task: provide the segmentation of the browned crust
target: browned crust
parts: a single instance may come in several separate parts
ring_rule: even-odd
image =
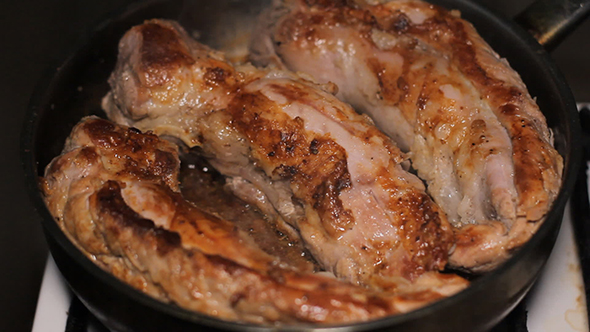
[[[96,201],[97,215],[106,216],[114,221],[117,225],[111,225],[106,233],[116,238],[111,240],[114,243],[118,242],[117,238],[120,234],[119,227],[130,228],[139,237],[144,237],[147,233],[151,233],[156,240],[157,248],[157,252],[161,255],[165,255],[173,250],[181,247],[181,239],[178,233],[169,231],[161,227],[155,225],[153,221],[148,219],[143,218],[128,206],[121,195],[121,186],[117,181],[108,180],[105,184],[96,194]]]
[[[222,56],[211,56],[209,49],[203,45],[193,43],[187,32],[174,21],[158,20],[150,20],[131,29],[122,40],[120,46],[120,50],[132,49],[130,63],[133,67],[133,74],[138,76],[141,83],[141,89],[137,93],[143,98],[149,97],[158,99],[162,104],[174,100],[183,89],[182,84],[187,83],[179,79],[186,75],[185,80],[192,75],[198,75],[195,79],[212,88],[219,88],[223,90],[231,91],[239,87],[240,77],[233,69],[233,67],[223,60]],[[140,43],[139,49],[130,48],[129,43]],[[124,99],[125,96],[118,96]]]
[[[180,166],[180,162],[176,154],[176,147],[169,143],[161,140],[155,135],[151,133],[142,133],[134,128],[123,128],[103,119],[96,118],[83,123],[81,129],[89,138],[94,146],[102,150],[110,156],[115,156],[122,164],[118,166],[120,176],[126,174],[133,177],[153,181],[160,181],[176,188],[176,178]]]
[[[165,73],[185,66],[189,66],[195,63],[187,46],[181,42],[181,38],[177,30],[171,26],[165,26],[161,24],[149,22],[140,26],[139,31],[142,37],[141,50],[140,48],[141,60],[140,62],[142,70],[146,73],[146,86],[155,86],[162,85],[170,79]]]
[[[481,60],[483,49],[488,47],[470,24],[460,18],[456,14],[437,6],[417,1],[413,3],[404,3],[403,6],[433,12],[434,16],[419,24],[414,24],[401,10],[387,4],[377,5],[360,5],[347,1],[306,1],[309,10],[297,10],[281,19],[274,34],[275,42],[280,43],[284,41],[313,43],[317,38],[318,30],[330,26],[344,25],[355,29],[367,43],[372,44],[371,34],[374,29],[384,31],[396,36],[398,43],[394,48],[395,52],[402,54],[405,59],[401,75],[394,80],[386,74],[385,65],[375,58],[370,58],[367,64],[376,75],[380,88],[379,98],[398,106],[402,104],[408,105],[408,109],[422,108],[428,100],[428,93],[409,93],[410,86],[407,82],[413,82],[410,67],[419,53],[414,50],[419,39],[438,49],[443,55],[448,55],[451,61],[466,77],[470,79],[488,100],[499,120],[506,129],[512,141],[515,173],[515,184],[519,198],[518,207],[518,215],[532,221],[539,221],[548,210],[551,202],[557,194],[562,171],[562,158],[551,145],[549,134],[543,119],[528,115],[523,109],[534,104],[527,92],[489,75]],[[404,115],[411,124],[416,117],[414,112],[404,111]]]
[[[339,197],[340,192],[350,187],[350,175],[348,171],[345,150],[329,137],[312,137],[303,129],[303,119],[291,119],[280,111],[275,104],[259,93],[242,93],[235,97],[228,108],[233,120],[233,125],[250,140],[255,147],[255,153],[267,163],[275,167],[273,173],[280,178],[289,179],[295,186],[297,196],[312,205],[322,218],[323,225],[330,236],[347,231],[354,223],[351,212],[345,209]],[[294,94],[305,93],[294,86],[289,89],[284,89],[277,85],[275,88],[298,100]],[[270,114],[279,114],[271,120],[260,114],[258,110],[270,110]]]
[[[390,192],[392,198],[389,202],[389,209],[399,215],[399,230],[401,241],[405,251],[409,253],[401,272],[403,276],[411,281],[426,271],[435,271],[444,269],[447,262],[449,252],[454,242],[454,236],[450,225],[438,207],[427,194],[409,186],[401,184],[390,178],[388,174],[384,174],[380,180],[385,184],[385,189]]]

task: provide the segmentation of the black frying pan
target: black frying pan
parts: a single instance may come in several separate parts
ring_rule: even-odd
[[[118,41],[126,30],[148,18],[175,18],[189,30],[199,30],[202,42],[223,50],[242,37],[234,33],[253,21],[260,9],[271,1],[221,0],[167,1],[161,0],[132,5],[100,25],[85,45],[62,65],[56,73],[42,82],[33,97],[24,127],[22,139],[22,155],[31,198],[40,216],[51,252],[60,270],[75,293],[90,310],[110,329],[120,331],[168,331],[225,329],[244,331],[264,331],[277,329],[220,320],[160,302],[128,286],[92,263],[67,239],[46,209],[37,185],[37,180],[50,160],[59,154],[72,127],[84,116],[92,114],[102,115],[100,100],[108,90],[107,79],[115,64]],[[555,134],[555,144],[565,161],[563,186],[547,218],[536,234],[504,264],[492,272],[478,278],[465,291],[421,309],[406,314],[363,323],[318,328],[310,325],[280,326],[285,330],[309,330],[314,329],[335,331],[364,330],[415,331],[485,331],[501,320],[524,296],[534,282],[550,253],[558,233],[565,205],[574,184],[581,155],[579,122],[574,100],[563,78],[541,45],[524,29],[467,0],[431,0],[436,4],[461,11],[463,17],[472,22],[486,41],[520,73],[530,92],[537,100]],[[517,19],[542,42],[551,47],[586,14],[590,0],[574,2],[569,0],[556,6],[549,1],[536,3]]]

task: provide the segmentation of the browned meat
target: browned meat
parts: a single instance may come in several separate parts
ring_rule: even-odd
[[[562,158],[552,146],[552,138],[544,118],[517,73],[486,44],[471,25],[460,18],[460,14],[420,1],[313,1],[285,0],[267,13],[259,32],[253,44],[253,58],[264,65],[269,63],[308,73],[320,82],[333,82],[339,87],[338,96],[372,117],[378,126],[391,136],[403,150],[409,151],[413,166],[428,185],[428,191],[444,211],[456,229],[458,242],[450,261],[453,265],[476,270],[490,269],[504,260],[513,249],[523,244],[537,230],[561,186]]]
[[[237,184],[238,192],[247,192],[263,206],[267,203],[290,225],[296,229],[312,254],[323,268],[341,278],[369,286],[392,290],[417,280],[424,272],[443,270],[454,239],[450,226],[439,209],[425,193],[422,183],[418,178],[402,169],[403,154],[370,121],[313,83],[285,71],[263,71],[250,66],[233,68],[216,54],[188,39],[185,32],[172,23],[154,20],[132,29],[121,40],[119,61],[110,81],[113,88],[103,103],[110,118],[139,128],[177,137],[190,146],[200,146],[213,166]],[[146,49],[155,43],[167,65],[151,62]],[[167,51],[175,55],[177,48],[184,51],[175,63],[168,63]],[[146,84],[143,78],[154,73],[160,76],[151,78],[157,85]],[[160,91],[181,96],[177,99],[163,98]],[[158,42],[157,33],[167,37],[166,42]],[[217,73],[211,77],[202,73]]]
[[[90,259],[130,284],[162,300],[217,317],[261,323],[280,322],[289,323],[302,321],[330,323],[363,320],[406,311],[448,294],[463,286],[456,277],[426,274],[405,292],[389,293],[372,291],[327,277],[297,272],[282,262],[260,250],[245,234],[229,222],[199,211],[179,195],[177,178],[179,166],[178,154],[174,146],[152,134],[142,134],[136,129],[116,125],[106,120],[91,117],[84,119],[74,128],[62,154],[48,165],[42,187],[47,205],[61,227]]]

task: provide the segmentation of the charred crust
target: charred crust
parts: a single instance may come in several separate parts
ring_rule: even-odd
[[[164,73],[184,66],[194,65],[195,61],[192,57],[188,48],[177,31],[172,27],[165,26],[154,22],[149,22],[139,27],[139,32],[142,36],[141,53],[141,65],[147,76],[147,84],[153,86],[162,85],[170,79],[170,75]]]
[[[178,160],[176,155],[168,151],[156,150],[155,153],[155,157],[153,165],[154,170],[154,174],[158,176],[167,176],[175,173],[178,167],[179,167]]]
[[[261,94],[250,94],[244,93],[236,97],[228,109],[232,114],[233,124],[237,131],[241,132],[252,142],[258,156],[274,167],[273,175],[288,180],[297,185],[298,189],[297,196],[314,207],[321,216],[327,230],[332,235],[349,230],[355,222],[349,210],[344,209],[340,196],[341,191],[348,190],[352,185],[348,169],[345,150],[328,136],[316,136],[306,131],[304,127],[304,121],[300,118],[292,119],[279,110],[274,109],[278,107]],[[276,85],[274,89],[289,98],[297,98],[306,93],[294,86],[290,89]],[[264,116],[260,116],[253,110],[263,110],[268,109],[273,115],[272,120]]]
[[[396,35],[403,35],[395,49],[405,57],[401,75],[392,75],[377,59],[368,59],[367,64],[378,80],[379,88],[377,98],[394,103],[408,102],[414,104],[420,111],[426,108],[429,96],[428,91],[423,88],[417,99],[409,100],[410,87],[407,83],[411,74],[409,70],[414,57],[413,51],[419,39],[432,43],[450,55],[450,59],[484,94],[497,109],[496,113],[500,121],[507,129],[512,141],[515,172],[515,183],[520,199],[520,206],[536,206],[538,202],[545,202],[549,199],[543,187],[547,172],[559,176],[561,172],[559,164],[559,155],[552,148],[543,148],[549,145],[536,119],[526,119],[525,123],[521,123],[522,106],[526,101],[526,92],[517,87],[508,85],[490,75],[487,69],[478,58],[478,41],[473,39],[471,26],[456,15],[434,5],[428,5],[435,15],[418,24],[412,23],[406,15],[400,11],[393,10],[384,5],[356,6],[344,1],[307,1],[309,6],[321,7],[318,11],[311,10],[298,12],[289,20],[285,20],[278,35],[297,42],[298,38],[305,39],[307,43],[315,38],[320,38],[316,30],[326,26],[336,26],[342,24],[355,30],[369,43],[374,43],[370,37],[374,28]],[[479,152],[479,141],[472,141],[473,150]],[[404,114],[410,119],[416,117],[414,113]],[[287,35],[288,31],[295,32],[292,36]],[[496,152],[487,150],[487,154]]]
[[[104,146],[108,147],[113,146],[119,145],[121,140],[120,135],[116,135],[116,129],[115,125],[111,122],[103,119],[93,119],[84,123],[83,126],[84,130],[95,144],[99,146]]]
[[[320,142],[316,139],[315,138],[311,141],[309,149],[311,154],[316,155],[319,153],[319,148]]]
[[[102,148],[109,149],[122,148],[130,150],[129,152],[137,152],[144,146],[153,145],[159,140],[157,136],[152,134],[143,134],[136,129],[128,128],[117,126],[110,121],[102,119],[91,119],[83,123],[83,129],[94,144]]]
[[[283,44],[283,42],[290,41],[313,42],[321,38],[316,27],[335,26],[341,24],[354,25],[359,34],[369,39],[372,27],[376,23],[374,18],[368,11],[360,10],[347,3],[352,1],[343,1],[321,0],[319,1],[309,1],[309,6],[322,8],[315,12],[297,12],[282,22],[274,37],[277,43]]]
[[[116,235],[120,233],[119,228],[129,228],[136,234],[141,237],[151,235],[156,239],[158,251],[162,256],[173,250],[181,247],[181,239],[178,233],[172,232],[155,225],[153,221],[143,218],[126,204],[121,194],[121,185],[115,181],[107,181],[103,187],[96,193],[97,208],[101,216],[113,219],[114,225],[108,227],[111,232]]]
[[[80,150],[79,155],[78,157],[83,158],[84,161],[88,163],[92,163],[98,160],[99,156],[96,150],[96,148],[92,147],[85,147]]]
[[[299,172],[298,171],[297,166],[293,166],[287,165],[282,164],[275,169],[275,173],[277,174],[281,177],[285,179],[290,179],[295,175]]]
[[[500,112],[505,115],[508,116],[514,116],[519,110],[519,109],[516,105],[512,104],[507,104],[500,107]]]
[[[169,143],[159,139],[156,135],[149,133],[142,133],[138,130],[134,128],[129,128],[115,125],[109,121],[101,119],[93,119],[86,121],[83,125],[83,129],[90,139],[96,147],[89,147],[81,150],[88,155],[87,160],[94,160],[99,157],[90,154],[110,154],[124,163],[124,166],[119,173],[120,175],[124,173],[129,174],[145,179],[156,179],[161,178],[162,181],[168,182],[173,180],[179,168],[180,163],[177,157],[175,148]]]
[[[394,31],[398,33],[403,33],[409,30],[411,24],[409,19],[406,15],[402,13],[398,13],[394,18],[392,21],[391,28]]]
[[[416,105],[419,110],[424,110],[428,101],[428,97],[422,94],[421,93],[417,100]]]
[[[211,67],[207,68],[205,73],[203,77],[207,85],[222,85],[230,76],[231,78],[231,73],[229,73],[224,69],[220,67]]]
[[[350,174],[348,172],[344,172],[343,176],[339,177],[336,181],[336,191],[339,192],[352,187],[352,183],[350,178]]]
[[[406,93],[409,91],[409,85],[403,76],[400,76],[397,81],[397,88],[401,90]]]
[[[411,192],[407,192],[396,200],[395,209],[400,212],[404,213],[402,224],[400,231],[403,246],[411,255],[410,259],[404,266],[405,273],[411,278],[425,271],[440,270],[444,268],[448,258],[448,253],[454,241],[453,235],[448,224],[444,223],[438,209],[426,194],[411,190]]]
[[[343,204],[339,197],[341,191],[345,190],[351,187],[350,175],[347,168],[346,160],[342,160],[335,165],[328,177],[321,182],[315,189],[313,196],[313,206],[321,217],[322,223],[329,234],[334,235],[350,230],[354,223],[354,218],[351,211],[344,208]]]

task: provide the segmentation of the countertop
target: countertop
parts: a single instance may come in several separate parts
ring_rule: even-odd
[[[77,46],[87,33],[110,12],[133,1],[125,0],[81,1],[65,0],[43,0],[27,1],[3,1],[0,7],[0,74],[0,96],[2,112],[5,116],[0,133],[0,144],[4,157],[0,163],[0,213],[2,217],[0,231],[0,309],[0,331],[30,331],[42,275],[47,256],[47,249],[38,218],[29,202],[24,183],[24,176],[20,162],[19,141],[20,132],[30,96],[42,75]],[[577,101],[590,101],[590,21],[587,21],[553,52],[553,56],[571,86]],[[482,0],[484,5],[501,14],[510,17],[527,6],[531,0]]]

